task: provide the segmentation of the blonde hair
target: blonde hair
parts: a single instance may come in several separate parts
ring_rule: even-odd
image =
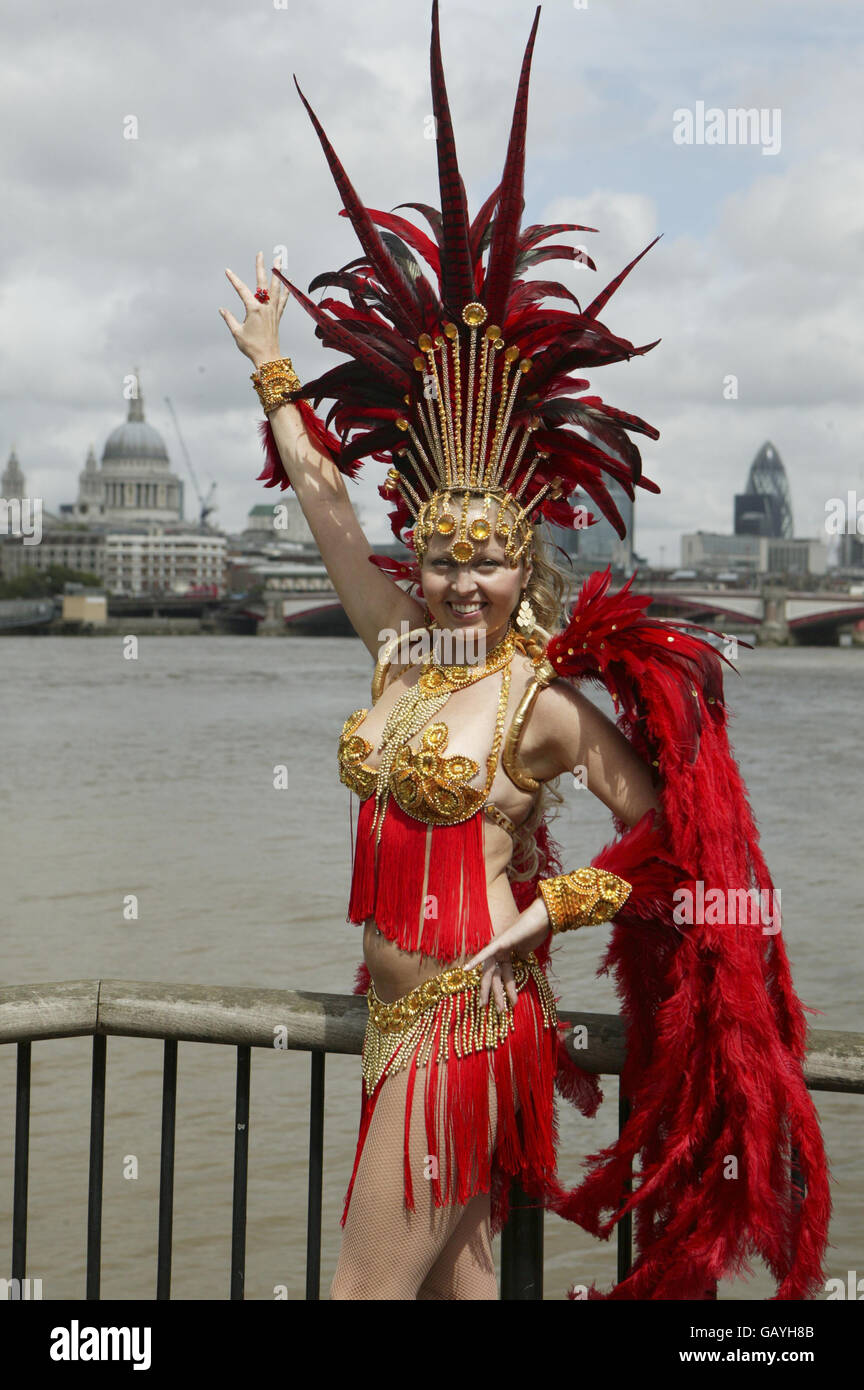
[[[543,642],[563,626],[565,602],[570,586],[569,577],[551,558],[549,543],[539,531],[534,529],[530,553],[532,568],[524,593],[534,612],[538,629],[543,629]],[[532,810],[516,831],[511,862],[508,868],[508,877],[511,882],[526,882],[546,873],[549,866],[536,838],[536,831],[545,817],[547,824],[554,820],[564,800],[558,789],[559,777],[541,784]]]
[[[550,556],[548,543],[539,531],[535,528],[529,553],[532,563],[532,570],[526,586],[524,596],[530,604],[535,614],[537,625],[550,634],[556,632],[563,624],[565,600],[570,586],[567,575],[559,568]]]

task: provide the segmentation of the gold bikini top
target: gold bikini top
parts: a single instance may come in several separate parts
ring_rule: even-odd
[[[478,788],[469,785],[480,770],[477,762],[462,754],[446,754],[449,735],[447,724],[433,721],[422,733],[420,747],[415,750],[407,743],[400,748],[391,767],[388,782],[390,793],[402,810],[412,817],[433,825],[452,825],[468,819],[482,808],[499,824],[514,834],[515,828],[512,821],[487,802],[497,768],[509,696],[511,671],[509,664],[504,667],[492,746],[487,761],[487,773],[484,787]],[[344,724],[338,750],[340,780],[363,800],[376,792],[378,770],[367,766],[366,761],[375,747],[356,731],[370,711],[361,709],[352,713]]]

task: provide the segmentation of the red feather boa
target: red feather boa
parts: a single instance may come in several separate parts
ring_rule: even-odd
[[[607,1237],[625,1213],[633,1210],[637,1255],[631,1274],[605,1296],[592,1287],[588,1296],[622,1299],[699,1299],[716,1280],[750,1272],[748,1258],[759,1254],[778,1283],[775,1299],[805,1300],[821,1288],[830,1209],[829,1176],[818,1119],[803,1076],[806,1032],[804,1009],[794,992],[785,946],[778,931],[744,923],[677,925],[673,918],[675,884],[697,897],[697,881],[708,889],[774,891],[743,782],[729,745],[719,657],[710,644],[643,615],[649,601],[624,590],[609,596],[610,571],[587,579],[566,631],[551,642],[546,655],[560,674],[605,683],[622,710],[619,724],[641,755],[659,768],[662,813],[653,831],[648,816],[592,861],[633,883],[633,892],[616,920],[600,972],[613,972],[628,1028],[628,1054],[620,1082],[632,1112],[616,1144],[591,1157],[589,1175],[569,1194],[559,1189],[549,1205],[598,1236]],[[792,1190],[793,1148],[804,1190]],[[632,1195],[626,1189],[632,1166],[639,1159]]]

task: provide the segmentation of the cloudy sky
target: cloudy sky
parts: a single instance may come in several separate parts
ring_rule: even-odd
[[[254,253],[286,245],[289,277],[299,284],[354,257],[359,249],[292,81],[294,72],[365,202],[385,209],[407,200],[438,202],[428,72],[431,0],[275,0],[207,0],[207,4],[90,0],[84,5],[9,5],[0,68],[3,204],[0,296],[0,460],[16,445],[29,492],[51,509],[74,498],[84,458],[126,414],[122,377],[139,364],[147,417],[164,435],[176,472],[187,476],[165,397],[173,403],[202,486],[216,480],[219,525],[238,530],[250,505],[274,497],[253,480],[262,467],[250,363],[238,351],[217,309],[240,311],[225,266],[254,284]],[[591,390],[655,423],[662,436],[644,449],[646,472],[663,487],[660,498],[639,494],[636,548],[653,561],[677,562],[682,530],[732,530],[732,501],[761,442],[773,439],[790,475],[797,535],[823,534],[826,498],[864,489],[861,435],[864,200],[861,80],[864,20],[856,0],[575,0],[546,0],[534,55],[527,147],[526,222],[575,221],[600,229],[585,241],[598,273],[562,262],[539,268],[567,281],[581,298],[595,292],[659,231],[664,236],[604,311],[609,328],[635,342],[663,339],[648,356],[593,373]],[[441,0],[442,45],[459,152],[472,214],[499,179],[518,69],[535,8],[531,0]],[[680,113],[712,109],[759,109],[766,125],[757,143],[679,143]],[[281,343],[304,379],[322,370],[322,351],[304,311],[288,303]],[[386,537],[383,509],[370,482],[356,492],[372,540]],[[138,139],[124,139],[130,115],[137,119]],[[197,508],[187,477],[187,517]]]

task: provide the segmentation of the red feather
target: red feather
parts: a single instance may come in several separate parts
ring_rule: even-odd
[[[407,280],[388,252],[368,213],[351,184],[317,117],[302,92],[295,76],[295,85],[317,133],[344,205],[366,254],[392,298],[404,331],[415,336],[421,331],[417,301]]]
[[[370,554],[368,560],[393,580],[410,580],[412,584],[420,584],[420,569],[417,563],[406,563],[394,557],[375,554]]]
[[[258,424],[259,437],[266,456],[266,465],[255,481],[263,481],[266,488],[278,487],[285,491],[291,484],[283,465],[268,416]],[[299,399],[294,402],[302,417],[310,436],[318,449],[339,466],[340,441],[328,431],[305,400]],[[359,470],[359,464],[341,469],[346,475],[353,478]]]
[[[431,83],[436,134],[436,142],[444,245],[441,261],[441,299],[451,315],[457,319],[464,305],[473,299],[474,294],[468,211],[464,185],[459,171],[452,122],[446,89],[441,55],[438,14],[438,0],[433,0],[430,54]]]
[[[486,236],[489,230],[493,214],[497,205],[500,192],[500,183],[485,200],[473,222],[470,229],[470,240],[472,261],[474,268],[474,294],[480,293],[483,281],[482,253]]]
[[[339,322],[326,316],[319,307],[274,268],[275,272],[295,297],[297,301],[316,322],[322,330],[322,339],[326,345],[348,353],[356,359],[363,362],[387,383],[403,392],[412,383],[408,371],[395,367],[390,360],[368,345],[354,333],[342,327]]]
[[[565,231],[580,231],[597,232],[596,228],[575,224],[552,224],[548,225],[534,224],[524,229],[519,238],[518,248],[520,252],[530,249],[550,236]]]
[[[519,226],[523,204],[523,185],[528,92],[531,62],[540,11],[539,5],[536,10],[522,64],[513,115],[505,165],[503,172],[484,288],[484,302],[491,323],[500,325],[505,316],[516,260]]]
[[[435,243],[408,220],[387,212],[369,208],[368,213],[373,222],[397,234],[425,259],[440,281],[441,275],[441,255]],[[340,215],[348,216],[343,209]]]
[[[585,311],[587,317],[596,317],[629,273],[642,258],[656,243],[660,239],[661,233],[650,243],[610,282]]]
[[[591,1285],[590,1299],[703,1299],[715,1281],[747,1271],[750,1257],[760,1255],[778,1282],[776,1299],[813,1299],[822,1287],[831,1203],[823,1140],[803,1074],[806,1031],[804,1008],[795,994],[782,936],[746,924],[678,926],[673,916],[683,888],[774,891],[742,780],[728,744],[719,655],[707,644],[645,616],[650,599],[623,590],[612,595],[609,569],[585,581],[566,632],[549,643],[547,657],[557,672],[604,684],[621,709],[619,727],[657,772],[660,815],[647,814],[592,860],[632,884],[630,896],[618,915],[599,973],[613,972],[629,1033],[621,1089],[630,1102],[631,1114],[617,1141],[589,1158],[589,1175],[569,1193],[553,1179],[543,1197],[549,1207],[605,1239],[627,1212],[634,1212],[637,1256],[631,1273],[606,1295]],[[793,1145],[804,1189],[792,1188]]]

